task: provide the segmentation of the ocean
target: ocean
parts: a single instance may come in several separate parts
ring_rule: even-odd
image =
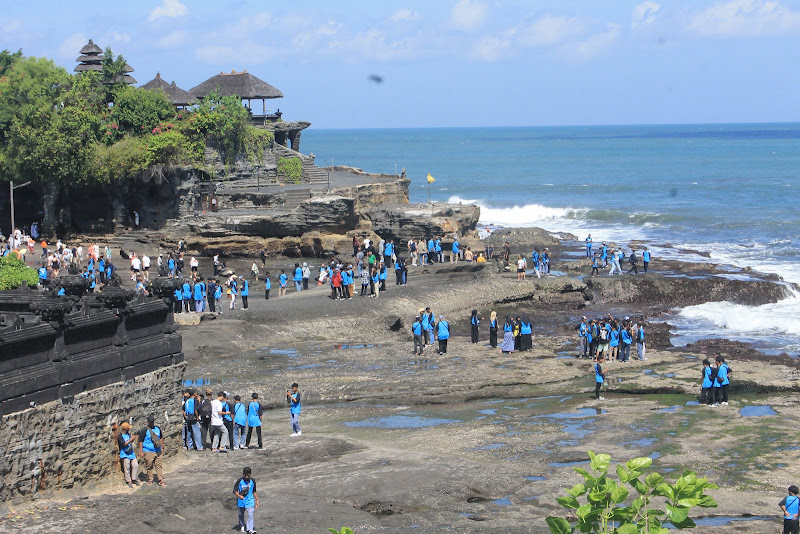
[[[352,165],[371,172],[396,173],[404,167],[411,182],[411,201],[457,202],[480,204],[482,225],[537,226],[553,231],[574,233],[581,241],[591,232],[594,242],[643,240],[651,244],[654,269],[658,258],[676,254],[662,244],[709,253],[712,262],[779,274],[785,281],[800,283],[800,211],[796,203],[800,194],[800,123],[779,124],[740,124],[555,127],[308,130],[303,133],[303,153],[315,153],[318,164]],[[677,309],[668,321],[676,326],[673,342],[679,346],[701,338],[724,337],[752,343],[766,354],[785,352],[795,356],[800,350],[800,294],[787,288],[787,298],[779,303],[749,308],[724,301]],[[427,172],[436,179],[428,190]],[[702,256],[689,256],[696,261],[710,261]]]

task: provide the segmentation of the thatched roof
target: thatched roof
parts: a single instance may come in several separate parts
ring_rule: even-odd
[[[81,63],[75,67],[74,72],[97,71],[102,71],[102,65],[98,63],[97,64],[93,63]]]
[[[85,55],[95,55],[102,54],[103,50],[98,46],[94,44],[92,39],[89,39],[88,43],[80,50],[80,54]]]
[[[94,63],[100,64],[102,61],[102,56],[88,55],[83,55],[76,59],[77,62]]]
[[[199,100],[186,91],[176,86],[174,80],[171,84],[167,83],[158,72],[155,78],[141,87],[142,88],[150,90],[160,90],[164,92],[172,104],[178,106],[186,106],[196,104]]]
[[[246,70],[237,74],[236,70],[229,73],[221,73],[209,79],[190,90],[189,93],[198,98],[203,98],[215,90],[219,90],[220,96],[237,96],[243,99],[265,99],[282,98],[283,95],[281,91],[249,73]]]

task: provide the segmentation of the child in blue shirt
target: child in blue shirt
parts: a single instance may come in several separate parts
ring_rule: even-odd
[[[287,390],[287,401],[290,405],[290,415],[293,433],[290,436],[295,437],[302,435],[302,434],[299,424],[299,419],[301,412],[301,394],[299,391],[299,386],[296,382],[291,385],[291,390]]]
[[[256,488],[256,481],[251,478],[251,467],[244,467],[242,477],[236,481],[233,491],[237,498],[237,502],[239,518],[239,530],[242,532],[255,533],[254,524],[254,509],[259,507],[259,501]]]

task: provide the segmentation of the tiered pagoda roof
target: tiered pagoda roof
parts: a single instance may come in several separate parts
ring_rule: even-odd
[[[170,85],[161,77],[159,71],[155,78],[141,87],[150,90],[160,90],[164,92],[172,104],[176,106],[190,106],[197,103],[198,99],[186,91],[176,86],[175,80]]]
[[[103,50],[90,39],[89,41],[80,51],[81,56],[75,60],[79,63],[74,70],[75,72],[98,71],[102,71],[102,58]],[[130,85],[137,83],[133,77],[126,74],[123,78],[126,84]],[[125,73],[133,72],[135,70],[128,64],[125,65]]]

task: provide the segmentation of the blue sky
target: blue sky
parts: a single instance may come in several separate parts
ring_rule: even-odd
[[[800,0],[723,0],[714,2],[674,0],[623,1],[571,0],[544,2],[533,0],[324,1],[268,2],[261,0],[151,0],[98,2],[64,1],[5,2],[0,18],[0,48],[21,49],[26,55],[47,56],[72,71],[80,48],[90,39],[126,56],[140,85],[160,73],[187,90],[218,72],[245,69],[282,90],[286,98],[269,103],[283,111],[285,120],[310,120],[316,128],[486,126],[746,122],[800,122],[800,71],[795,65],[800,44]],[[367,79],[373,73],[385,79],[380,85]]]

